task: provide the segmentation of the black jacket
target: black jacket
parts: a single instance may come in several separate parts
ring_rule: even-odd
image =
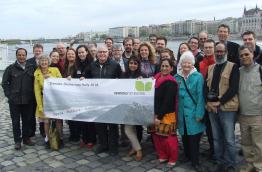
[[[5,96],[8,98],[9,103],[16,104],[28,104],[33,103],[35,102],[34,87],[34,69],[35,71],[34,65],[31,64],[27,62],[24,70],[16,61],[16,62],[8,66],[5,71],[3,75],[2,82],[2,88],[3,86]]]
[[[261,65],[262,65],[262,50],[257,44],[256,47],[254,54],[254,58],[257,63]]]
[[[95,60],[97,61],[91,63],[90,67],[91,71],[91,77],[94,78],[120,78],[122,73],[121,68],[119,64],[112,60],[108,59],[104,64],[100,64],[98,60]]]
[[[34,66],[35,69],[39,66],[37,65],[35,57],[33,57],[31,58],[26,60],[26,63],[28,63]]]
[[[239,44],[229,41],[227,41],[227,49],[228,53],[227,56],[227,60],[236,64],[237,64],[238,67],[240,67],[240,63],[239,52]]]
[[[80,78],[82,77],[87,78],[91,78],[90,63],[86,60],[84,61],[79,61],[76,65],[76,69],[72,77],[75,78]]]

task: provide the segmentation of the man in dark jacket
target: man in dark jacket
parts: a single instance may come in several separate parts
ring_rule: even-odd
[[[227,60],[236,64],[237,64],[238,67],[240,67],[239,52],[238,53],[239,46],[240,45],[234,42],[228,41],[228,39],[230,35],[230,29],[228,25],[222,24],[218,26],[217,34],[218,34],[219,43],[224,43],[227,49]]]
[[[12,122],[13,134],[14,135],[15,149],[17,150],[21,149],[21,142],[23,139],[23,144],[31,146],[35,144],[30,140],[31,114],[33,114],[33,108],[32,104],[35,100],[34,91],[34,67],[32,64],[26,63],[27,52],[26,49],[20,48],[16,52],[16,58],[17,58],[16,62],[7,67],[4,73],[2,81],[2,85],[4,93],[8,100]],[[21,139],[20,119],[20,115],[22,119],[22,137]]]
[[[109,52],[107,46],[103,46],[98,48],[97,56],[98,58],[95,62],[91,63],[91,74],[92,78],[120,78],[121,74],[121,68],[119,64],[114,61],[109,59]],[[109,150],[110,154],[115,156],[118,152],[118,124],[98,123],[96,123],[96,131],[98,135],[98,141],[99,143],[96,149],[96,153],[101,153],[105,151]]]
[[[262,49],[257,45],[256,44],[256,34],[252,31],[246,31],[242,34],[242,38],[244,45],[248,46],[253,49],[254,61],[256,61],[258,64],[262,65]]]

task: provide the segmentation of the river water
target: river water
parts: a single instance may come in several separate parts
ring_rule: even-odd
[[[33,49],[32,45],[28,44],[19,44],[17,45],[9,45],[8,48],[8,59],[12,61],[15,61],[16,57],[15,58],[15,53],[16,49],[21,47],[27,49],[28,53],[28,58],[34,57],[33,56]],[[175,55],[177,54],[178,50],[179,44],[186,41],[187,40],[181,40],[179,41],[169,41],[167,45],[167,47],[174,51]],[[56,45],[55,43],[45,43],[47,44],[43,44],[44,48],[44,54],[48,55]],[[234,42],[239,43],[237,44],[242,44],[242,40],[234,40]],[[0,78],[2,77],[3,71],[0,71]],[[79,45],[77,44],[75,44],[74,47],[75,48]],[[260,41],[259,40],[259,44],[262,45],[262,42]],[[98,45],[102,44],[103,43],[98,43]]]

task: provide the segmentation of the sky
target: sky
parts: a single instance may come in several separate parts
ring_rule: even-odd
[[[228,17],[242,17],[244,6],[248,9],[255,8],[256,4],[262,10],[262,4],[261,0],[199,0],[195,1],[183,0],[100,0],[0,0],[0,39],[26,39],[49,38],[61,38],[69,36],[73,36],[80,32],[97,31],[108,31],[108,28],[123,26],[147,26],[150,24],[159,24],[172,23],[176,21],[196,19],[205,20],[222,19]]]

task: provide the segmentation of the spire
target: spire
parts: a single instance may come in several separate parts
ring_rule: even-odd
[[[246,12],[246,4],[244,7],[244,15]]]

